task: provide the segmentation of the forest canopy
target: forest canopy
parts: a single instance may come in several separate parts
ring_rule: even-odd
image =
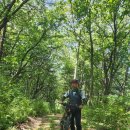
[[[74,78],[80,79],[80,86],[85,92],[88,98],[88,102],[84,109],[83,114],[87,122],[86,127],[102,128],[112,130],[119,128],[122,130],[126,130],[130,121],[129,108],[130,110],[130,4],[129,0],[60,0],[0,0],[0,129],[3,130],[22,122],[26,120],[28,116],[39,116],[56,111],[55,101],[60,100],[63,93],[70,88],[70,81]]]

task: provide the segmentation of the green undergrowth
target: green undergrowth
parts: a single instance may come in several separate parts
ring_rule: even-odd
[[[5,130],[12,126],[16,125],[16,124],[25,122],[29,116],[39,116],[41,117],[50,113],[49,107],[49,103],[42,101],[44,100],[39,100],[31,101],[28,99],[24,97],[20,97],[20,96],[18,97],[13,99],[12,102],[7,105],[3,103],[0,103],[0,128],[1,130]]]
[[[106,100],[108,101],[105,103],[101,102],[103,101],[97,102],[96,99],[92,106],[85,106],[84,110],[83,111],[83,115],[86,120],[86,126],[93,128],[93,127],[97,129],[98,130],[118,130],[116,129],[120,128],[120,130],[126,130],[130,129],[128,128],[130,121],[129,123],[130,118],[130,114],[128,110],[129,105],[129,98],[124,96],[116,96],[110,95],[112,96],[108,96]]]

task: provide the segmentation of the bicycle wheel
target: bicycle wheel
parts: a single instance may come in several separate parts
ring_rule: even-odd
[[[60,130],[64,130],[64,123],[63,118],[60,122]]]
[[[62,130],[70,130],[70,117],[68,116],[65,120],[64,125],[64,129]]]

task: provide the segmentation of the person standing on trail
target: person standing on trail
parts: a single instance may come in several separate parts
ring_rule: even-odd
[[[69,103],[73,106],[70,110],[70,111],[72,115],[71,120],[71,125],[70,123],[71,129],[71,130],[75,130],[75,122],[73,121],[76,121],[76,124],[77,130],[82,130],[81,121],[81,110],[83,106],[83,105],[86,101],[86,99],[85,92],[79,89],[79,81],[76,79],[75,79],[71,81],[71,85],[72,89],[68,91],[64,94],[62,98],[62,102],[67,98],[69,99]]]

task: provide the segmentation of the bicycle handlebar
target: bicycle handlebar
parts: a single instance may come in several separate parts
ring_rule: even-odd
[[[75,107],[79,108],[79,107],[76,103],[76,105],[68,103],[63,103],[65,102],[61,103],[63,102],[59,102],[61,105],[71,107]]]

